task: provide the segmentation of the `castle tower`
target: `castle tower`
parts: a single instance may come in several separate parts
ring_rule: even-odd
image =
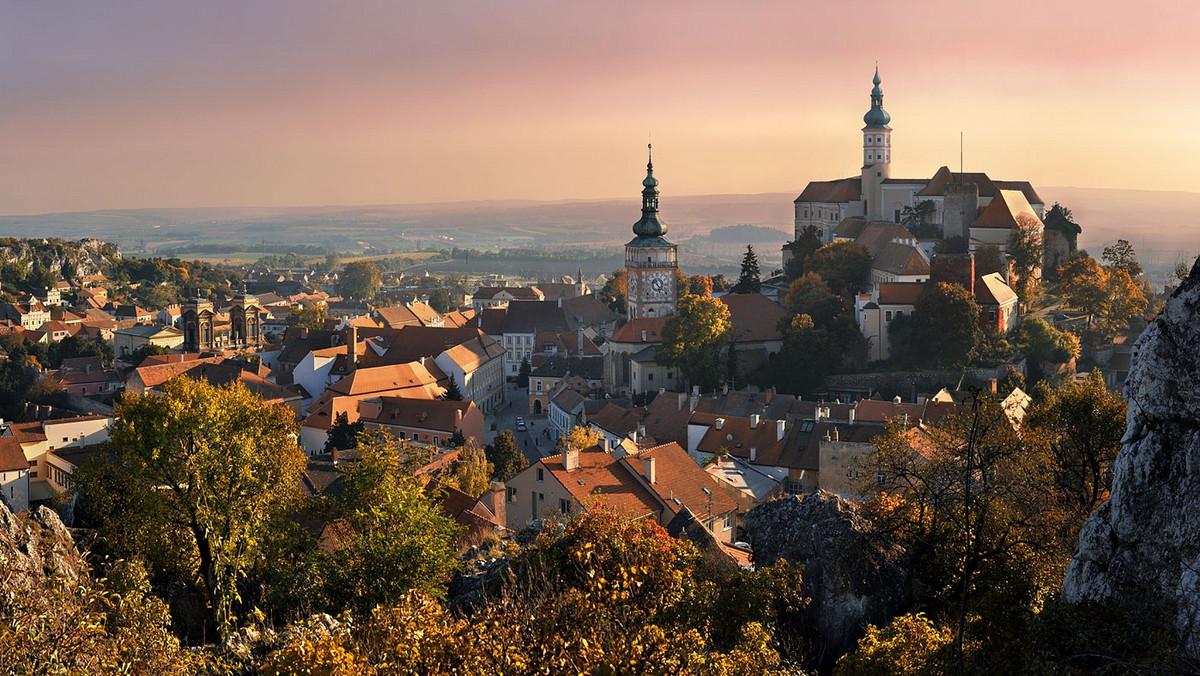
[[[890,159],[891,139],[890,115],[883,109],[883,92],[880,86],[881,82],[877,66],[873,80],[874,87],[871,92],[871,109],[864,115],[863,140],[862,197],[864,201],[866,217],[870,220],[878,220],[882,218],[882,182],[890,177]]]
[[[643,182],[642,201],[642,218],[632,227],[635,237],[626,244],[626,267],[628,275],[627,309],[629,320],[675,315],[677,304],[675,281],[677,267],[677,246],[664,238],[668,228],[658,219],[658,204],[659,200],[658,181],[653,174],[652,155],[648,154],[647,175]]]
[[[214,315],[212,302],[205,299],[195,298],[189,300],[184,304],[181,314],[181,323],[184,329],[184,350],[188,352],[198,352],[212,349],[214,340],[213,329],[213,321]]]

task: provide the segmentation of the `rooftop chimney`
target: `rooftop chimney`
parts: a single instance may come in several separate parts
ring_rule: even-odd
[[[686,393],[679,393],[678,398],[677,411],[681,411],[685,402],[687,401],[687,397]]]
[[[757,450],[756,446],[751,446],[749,450],[749,461],[753,464],[756,460],[757,454]]]
[[[336,466],[339,462],[339,450],[336,445],[332,445],[331,454],[332,464]]]
[[[855,422],[856,414],[856,408],[850,408],[847,415],[849,423],[853,424]]]
[[[579,450],[574,448],[568,447],[563,454],[563,466],[566,471],[572,471],[578,469],[579,463]]]
[[[346,345],[346,355],[347,363],[346,368],[348,372],[353,370],[356,365],[356,356],[357,330],[356,326],[350,325],[348,329]]]
[[[781,440],[784,438],[786,430],[786,420],[777,420],[776,422],[777,440]]]
[[[750,417],[750,429],[756,429],[760,421],[760,414],[752,414]]]
[[[653,456],[643,458],[644,468],[644,475],[648,483],[652,484],[656,483],[656,464]]]
[[[482,500],[484,504],[492,513],[496,518],[496,524],[506,524],[506,486],[503,482],[495,481],[490,484],[489,492],[483,496]]]
[[[602,439],[601,442],[603,450],[607,453],[611,453],[611,441],[606,435],[602,435]]]
[[[725,422],[724,418],[719,417],[715,419],[715,430],[722,430]]]

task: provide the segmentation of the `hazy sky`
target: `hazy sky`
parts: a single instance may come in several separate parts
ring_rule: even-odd
[[[876,60],[879,64],[893,132],[893,177],[925,177],[944,164],[958,166],[959,132],[965,132],[967,169],[1044,185],[1196,190],[1189,168],[1200,155],[1200,138],[1190,117],[1200,114],[1200,4],[1189,0],[1054,0],[1018,3],[926,0],[880,0],[511,2],[506,0],[399,2],[288,0],[19,1],[0,3],[0,214],[130,207],[359,204],[498,199],[637,198],[648,134],[652,134],[665,205],[670,195],[799,191],[808,180],[854,175],[860,166],[861,128]]]

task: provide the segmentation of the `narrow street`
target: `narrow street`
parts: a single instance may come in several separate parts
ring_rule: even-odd
[[[547,414],[534,415],[528,414],[528,391],[511,383],[506,383],[506,395],[510,404],[488,417],[485,435],[488,444],[492,443],[498,434],[507,429],[512,430],[522,452],[531,463],[536,461],[552,453],[554,445],[549,432],[550,425]],[[528,428],[523,431],[517,429],[516,417],[523,417]],[[496,424],[496,430],[491,429],[492,423]]]

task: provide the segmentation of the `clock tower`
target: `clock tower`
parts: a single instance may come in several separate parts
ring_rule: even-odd
[[[628,275],[627,306],[628,319],[632,320],[671,316],[675,314],[677,305],[676,288],[677,246],[664,238],[668,228],[658,218],[658,205],[659,199],[658,180],[653,176],[652,154],[648,159],[647,175],[643,182],[642,201],[642,218],[632,227],[635,237],[625,245],[626,270]]]

